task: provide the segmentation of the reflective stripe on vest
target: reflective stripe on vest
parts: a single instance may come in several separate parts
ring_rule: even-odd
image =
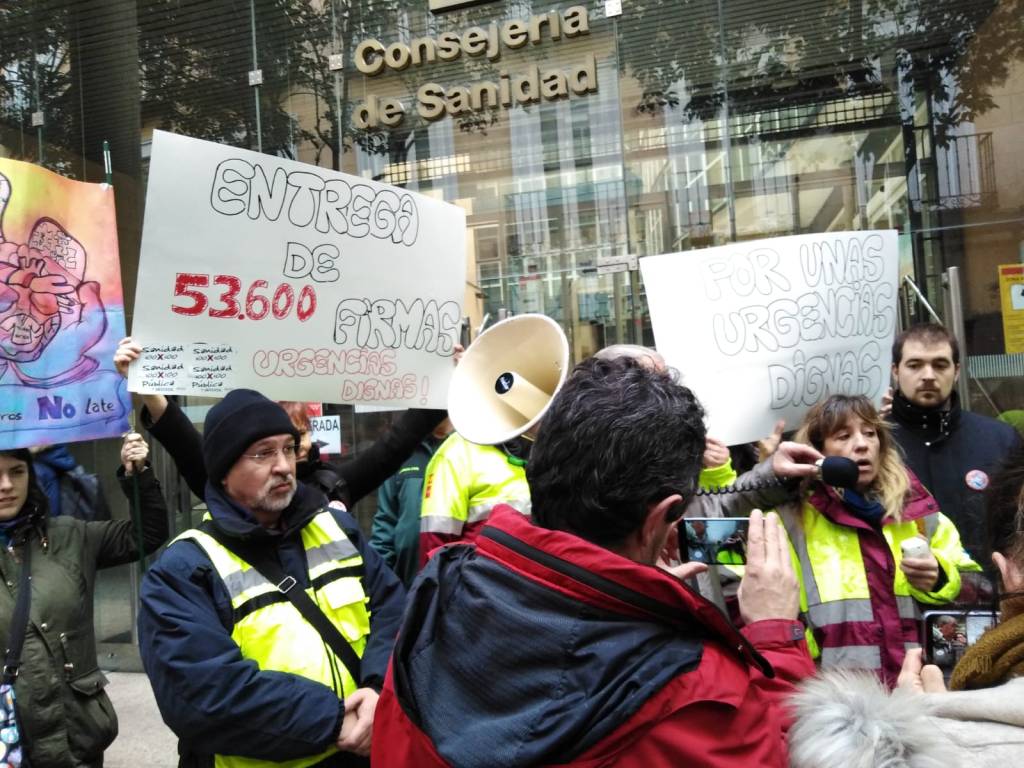
[[[315,628],[309,624],[281,591],[247,563],[201,530],[189,530],[174,540],[191,539],[204,550],[223,582],[231,600],[234,624],[231,635],[244,658],[254,660],[261,670],[273,670],[299,675],[321,683],[334,690],[340,699],[354,691],[358,685],[340,660],[329,649]],[[306,556],[310,586],[306,591],[347,640],[358,656],[362,657],[370,627],[367,597],[362,586],[363,559],[329,511],[316,515],[300,532]],[[323,760],[338,750],[333,747],[320,754],[283,762],[273,762],[227,755],[215,755],[216,768],[304,768]]]
[[[801,509],[801,515],[783,514],[782,518],[792,547],[799,562],[800,580],[803,588],[801,617],[807,627],[806,638],[813,657],[819,656],[823,667],[835,666],[877,669],[881,667],[880,650],[874,646],[851,646],[819,648],[813,634],[813,630],[836,624],[874,621],[874,609],[869,596],[868,583],[861,556],[858,530],[834,524],[805,502]],[[911,595],[897,593],[894,598],[900,619],[918,620],[921,614],[920,606]],[[938,514],[932,514],[906,525],[927,532],[929,540],[939,525]],[[828,535],[817,537],[812,551],[808,545],[806,528],[815,525],[828,527]],[[883,529],[889,550],[899,547],[895,529]],[[820,572],[816,576],[814,562],[819,564]]]
[[[457,433],[452,433],[433,456],[425,471],[424,492],[421,508],[420,534],[461,535],[466,526],[480,523],[488,518],[496,505],[506,503],[524,514],[530,514],[529,489],[522,464],[510,462],[509,457],[500,447],[471,443]]]
[[[478,504],[469,508],[466,521],[454,517],[437,515],[420,517],[420,533],[427,533],[460,535],[466,525],[478,523],[488,519],[495,507],[503,504],[511,507],[528,516],[531,512],[531,500],[509,499]]]

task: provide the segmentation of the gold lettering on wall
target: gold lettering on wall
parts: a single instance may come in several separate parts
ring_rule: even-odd
[[[406,43],[398,41],[386,45],[376,38],[360,41],[354,52],[354,62],[358,71],[371,78],[388,71],[400,72],[441,62],[450,62],[464,56],[498,61],[504,49],[513,50],[576,38],[590,33],[588,10],[583,6],[573,6],[564,10],[537,14],[529,18],[469,27],[461,32],[446,32],[435,37],[418,37]],[[580,65],[566,70],[542,70],[535,63],[524,72],[510,73],[501,69],[497,81],[480,80],[467,85],[443,85],[436,82],[423,83],[417,90],[415,108],[418,115],[428,121],[492,109],[507,109],[516,104],[526,105],[596,92],[598,88],[596,56],[591,52]],[[397,126],[404,119],[406,108],[399,99],[371,96],[353,111],[353,125],[360,129]]]

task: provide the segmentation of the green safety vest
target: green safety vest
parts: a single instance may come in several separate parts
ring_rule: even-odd
[[[204,550],[220,577],[231,599],[234,625],[230,636],[237,643],[244,658],[255,661],[261,670],[272,670],[298,675],[321,683],[333,689],[341,699],[356,690],[358,683],[320,636],[279,589],[255,569],[203,531],[194,529],[185,532],[174,540],[191,539]],[[300,532],[306,557],[310,587],[305,590],[361,658],[370,632],[368,601],[360,578],[363,568],[363,558],[329,511],[321,511]],[[333,747],[317,755],[281,762],[227,755],[215,755],[215,768],[304,768],[323,760],[339,750]]]

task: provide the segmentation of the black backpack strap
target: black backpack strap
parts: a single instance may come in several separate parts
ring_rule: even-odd
[[[311,626],[315,628],[325,642],[342,662],[358,685],[361,685],[361,659],[337,628],[310,597],[293,576],[286,574],[269,546],[254,546],[250,543],[226,536],[210,521],[205,521],[199,528],[237,556],[252,566],[280,591],[293,605]]]
[[[31,594],[31,553],[32,545],[31,536],[24,542],[18,593],[11,618],[10,630],[0,682],[12,684],[18,675],[21,662],[21,654],[25,639],[30,610]]]

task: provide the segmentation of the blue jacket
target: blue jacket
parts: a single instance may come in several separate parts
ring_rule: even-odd
[[[243,658],[231,635],[233,625],[231,603],[226,589],[203,550],[189,539],[171,544],[143,579],[139,620],[140,652],[163,718],[179,738],[181,755],[233,754],[278,762],[319,753],[338,739],[344,705],[330,688],[300,676],[274,671],[261,671],[255,662]],[[362,687],[381,688],[404,605],[405,589],[361,534],[355,520],[348,513],[331,509],[333,515],[364,559],[363,587],[370,600],[371,632],[362,660]],[[215,525],[227,535],[259,540],[276,549],[284,570],[308,587],[308,572],[299,531],[322,509],[322,495],[300,484],[292,504],[283,513],[282,532],[263,529],[246,510],[229,499],[218,486],[208,482],[205,497]]]
[[[54,517],[61,515],[60,475],[73,471],[79,462],[70,454],[66,445],[62,444],[57,444],[38,452],[33,458],[37,481],[48,498],[50,515]]]

